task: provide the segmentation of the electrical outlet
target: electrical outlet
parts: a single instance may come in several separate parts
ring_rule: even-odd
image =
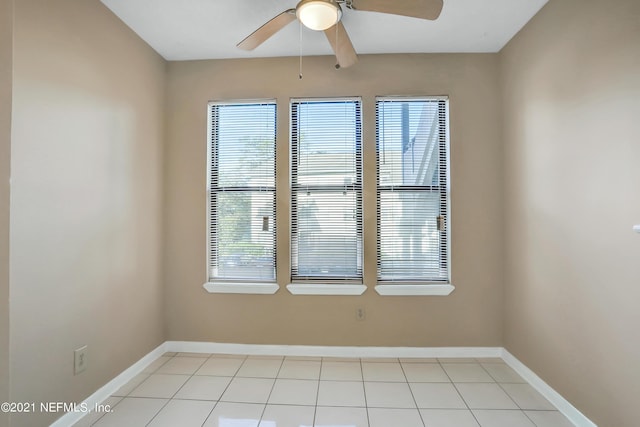
[[[365,319],[365,309],[363,308],[357,308],[356,311],[356,320],[360,321],[364,321]]]
[[[86,370],[87,364],[87,345],[83,346],[84,347],[79,348],[74,351],[74,375],[77,375]]]

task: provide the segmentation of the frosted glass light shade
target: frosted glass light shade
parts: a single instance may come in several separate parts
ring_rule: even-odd
[[[300,2],[296,9],[296,14],[298,18],[307,28],[318,31],[323,31],[333,26],[340,20],[342,12],[338,4],[331,0],[310,0]]]

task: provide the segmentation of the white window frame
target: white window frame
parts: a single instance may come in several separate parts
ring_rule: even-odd
[[[346,280],[335,280],[318,278],[307,280],[292,280],[293,270],[293,262],[291,261],[290,276],[291,282],[287,286],[288,291],[295,295],[362,295],[367,289],[363,282],[363,278]],[[363,144],[363,103],[361,97],[338,97],[334,98],[291,98],[289,106],[290,156],[294,155],[293,145],[297,139],[293,137],[294,131],[294,114],[293,109],[294,105],[306,102],[346,102],[353,101],[358,103],[358,108],[359,116],[357,122],[360,125],[358,130],[360,141],[360,157],[359,161],[361,169],[359,172],[361,179],[363,174],[364,149]],[[363,204],[364,187],[364,183],[361,181],[360,196],[360,200]],[[291,209],[293,201],[294,193],[292,188],[289,200]],[[363,254],[365,249],[362,246],[360,263],[364,263]],[[290,260],[294,257],[292,244],[290,247]],[[292,160],[290,181],[293,179],[293,162]],[[360,244],[363,245],[363,228],[360,232],[361,236]],[[290,229],[293,230],[293,217],[291,217],[290,225]],[[293,237],[289,240],[292,241]]]
[[[273,280],[265,281],[246,279],[211,278],[210,274],[211,268],[210,262],[211,258],[211,245],[212,237],[211,222],[212,216],[211,201],[212,193],[210,187],[212,176],[213,137],[211,137],[212,125],[212,108],[216,106],[233,105],[247,105],[266,104],[275,106],[275,112],[274,123],[276,123],[275,143],[277,147],[277,101],[274,99],[250,99],[248,100],[226,101],[210,101],[207,106],[207,183],[207,209],[207,230],[206,257],[207,261],[206,266],[207,270],[206,273],[207,281],[203,284],[203,288],[210,293],[243,294],[275,294],[279,289],[276,276]],[[273,221],[274,233],[276,221],[275,216],[276,207],[275,182],[274,183],[274,217]],[[276,237],[274,234],[274,261],[276,256]]]
[[[446,128],[444,133],[446,150],[446,211],[445,220],[447,271],[447,281],[421,281],[417,280],[405,281],[401,280],[395,281],[378,281],[375,289],[378,294],[385,296],[445,296],[451,294],[455,289],[451,282],[451,213],[450,170],[451,166],[450,153],[449,97],[444,96],[398,97],[388,96],[377,96],[376,101],[376,158],[376,169],[379,169],[379,161],[378,106],[379,102],[392,101],[445,101],[445,118]],[[378,181],[376,177],[376,203],[378,207],[377,222],[376,226],[379,227],[379,198]],[[379,252],[377,248],[375,256],[379,257]],[[376,243],[379,248],[379,236]]]
[[[400,97],[378,96],[372,108],[377,111],[377,101],[382,100],[443,100],[447,101],[446,116],[446,162],[447,200],[446,229],[448,278],[447,282],[409,281],[377,282],[374,289],[381,296],[441,296],[448,295],[456,289],[451,282],[451,244],[450,149],[449,98],[444,96]],[[211,180],[211,137],[209,132],[207,138],[207,262],[206,283],[202,286],[211,293],[252,294],[275,294],[279,289],[278,283],[286,279],[278,276],[276,268],[276,278],[272,281],[265,282],[250,280],[228,280],[222,279],[210,280],[210,244],[211,208],[209,188]],[[370,263],[377,264],[378,249],[373,252],[377,255],[364,257],[366,250],[364,245],[371,244],[371,240],[364,241],[364,235],[369,234],[368,230],[372,223],[363,224],[363,256],[361,260],[363,264],[363,274],[362,281],[333,281],[329,280],[291,281],[291,264],[289,266],[289,284],[285,286],[292,295],[361,295],[369,288],[363,283],[366,270],[371,271]],[[360,104],[360,141],[362,154],[363,178],[362,187],[363,217],[368,215],[364,207],[377,206],[378,181],[370,182],[364,181],[364,165],[372,161],[377,165],[378,151],[376,146],[375,158],[370,157],[372,151],[365,149],[365,145],[373,143],[377,146],[378,142],[377,130],[373,135],[374,141],[365,141],[364,136],[367,132],[364,125],[365,119],[365,112],[372,105],[365,105],[370,100],[363,101],[361,97],[338,97],[334,98],[289,98],[289,156],[291,156],[292,132],[292,103],[304,101],[331,101],[358,100]],[[282,121],[277,117],[280,110],[278,101],[274,99],[251,99],[232,101],[211,101],[207,108],[207,129],[211,130],[211,105],[271,103],[276,105],[276,125]],[[274,206],[274,210],[280,213],[287,211],[291,212],[292,194],[288,194],[287,205]],[[277,256],[282,260],[288,257],[291,262],[292,252],[289,246],[289,253],[280,252]],[[364,198],[370,198],[371,191],[375,192],[376,202],[367,202]],[[377,211],[375,227],[380,219]],[[274,254],[277,240],[277,235],[274,242]],[[293,225],[289,222],[289,232]],[[279,225],[283,225],[281,217]]]

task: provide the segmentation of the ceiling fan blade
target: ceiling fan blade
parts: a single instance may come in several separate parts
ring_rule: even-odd
[[[288,9],[267,22],[239,43],[238,42],[237,47],[246,50],[253,50],[264,42],[280,30],[290,23],[296,20],[295,9]]]
[[[443,8],[443,0],[353,0],[351,5],[353,10],[371,11],[376,12],[399,15],[424,19],[430,20],[434,20],[438,18]]]
[[[355,50],[347,33],[341,21],[338,22],[338,23],[324,31],[325,34],[336,56],[338,62],[339,68],[346,68],[356,63],[358,59]]]

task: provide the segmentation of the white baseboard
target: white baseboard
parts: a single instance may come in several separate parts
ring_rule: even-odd
[[[280,345],[240,344],[184,341],[166,341],[83,401],[89,409],[101,403],[142,371],[165,352],[213,353],[259,355],[372,358],[381,357],[408,358],[414,357],[429,358],[501,358],[550,402],[577,427],[598,427],[508,351],[501,347],[356,347]],[[69,412],[53,423],[50,427],[68,427],[79,421],[87,413],[77,412]]]
[[[493,357],[501,357],[503,348],[499,347],[434,347],[430,348],[420,347],[356,347],[285,345],[268,345],[246,344],[216,343],[180,341],[167,341],[165,351],[172,352],[214,353],[260,355],[334,357],[358,357],[362,358],[391,357],[401,358],[418,357],[430,358],[437,357],[476,357],[480,358]]]
[[[101,403],[141,372],[154,361],[165,353],[166,342],[160,345],[124,371],[95,392],[82,402],[88,408],[92,408]],[[68,412],[49,426],[51,427],[66,427],[71,426],[89,413],[87,412]]]
[[[597,427],[597,425],[590,420],[531,370],[508,351],[503,348],[502,359],[534,388],[548,400],[567,418],[577,427]]]

